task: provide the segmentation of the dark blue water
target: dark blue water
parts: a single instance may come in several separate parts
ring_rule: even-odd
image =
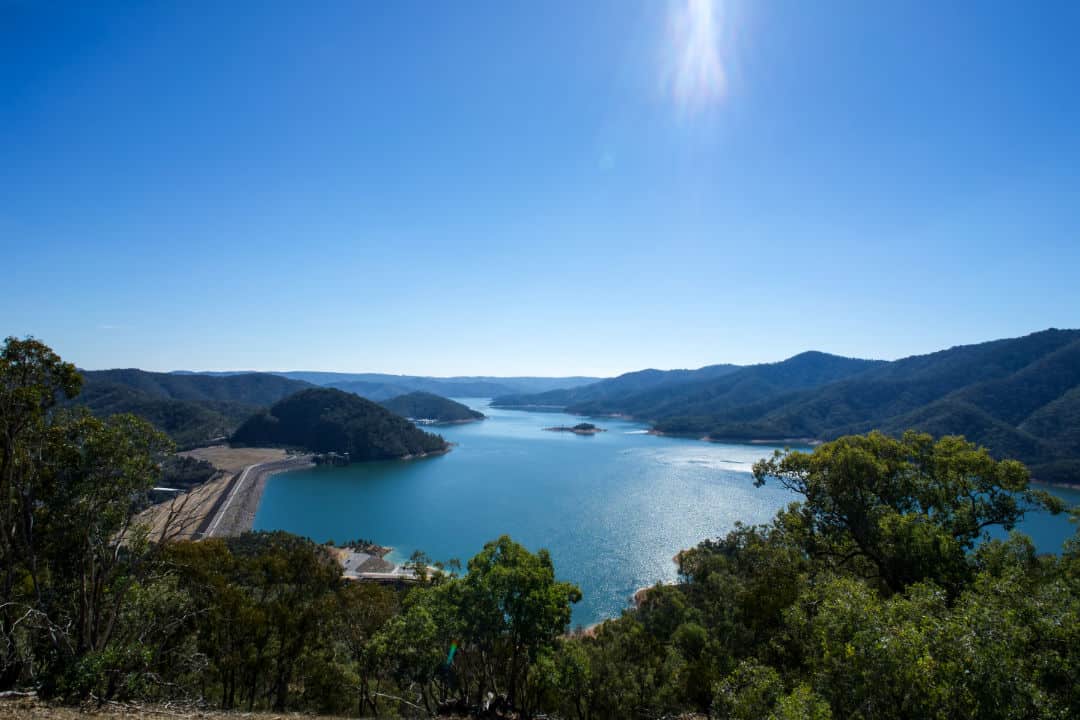
[[[364,538],[395,547],[394,558],[402,559],[418,548],[439,560],[472,558],[485,542],[505,533],[532,549],[549,548],[559,577],[579,584],[585,597],[574,609],[574,623],[586,625],[619,614],[637,588],[676,578],[673,554],[706,538],[725,534],[736,522],[763,523],[794,497],[775,484],[755,489],[749,470],[753,461],[773,451],[768,446],[715,444],[647,435],[643,424],[609,419],[596,422],[609,430],[593,437],[543,431],[545,427],[577,423],[581,419],[558,413],[536,413],[493,409],[485,400],[465,399],[466,403],[490,416],[484,422],[438,428],[456,447],[445,456],[422,460],[358,464],[343,468],[314,468],[271,477],[255,520],[255,529],[284,529],[319,541]],[[1065,519],[1038,517],[1024,523],[1041,549],[1057,550],[1071,529]],[[1054,489],[1072,503],[1080,503],[1080,492]]]

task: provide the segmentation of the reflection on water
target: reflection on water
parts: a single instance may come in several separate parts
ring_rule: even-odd
[[[316,468],[271,477],[255,520],[256,529],[285,529],[320,541],[365,538],[394,547],[398,559],[420,548],[436,559],[470,559],[485,542],[505,533],[532,549],[549,548],[559,577],[579,584],[585,597],[574,609],[574,623],[587,624],[619,614],[636,588],[677,577],[672,557],[681,549],[726,532],[738,521],[762,524],[794,497],[774,483],[755,489],[750,471],[753,462],[775,450],[770,446],[717,444],[648,435],[641,424],[611,418],[596,422],[610,431],[592,436],[544,432],[545,427],[574,423],[577,419],[560,413],[538,413],[492,409],[485,400],[462,400],[490,417],[484,422],[438,428],[456,447],[448,455],[419,461],[358,464],[344,468]],[[1025,524],[1042,549],[1056,550],[1069,528],[1065,519],[1038,518]],[[1080,502],[1080,493],[1071,493],[1070,502]]]

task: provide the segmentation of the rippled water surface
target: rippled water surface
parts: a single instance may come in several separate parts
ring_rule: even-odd
[[[558,577],[579,584],[585,597],[574,609],[574,624],[588,624],[619,614],[636,588],[676,578],[673,554],[706,538],[724,534],[737,522],[763,523],[794,497],[774,484],[755,489],[749,470],[755,460],[773,451],[769,446],[716,444],[647,435],[642,424],[617,420],[595,421],[609,431],[591,437],[543,431],[548,426],[574,424],[581,419],[558,413],[538,413],[492,409],[486,400],[461,400],[490,416],[484,422],[437,428],[456,448],[445,456],[415,461],[359,464],[343,468],[314,468],[271,477],[255,520],[255,529],[283,529],[319,540],[364,538],[395,547],[395,558],[404,558],[417,548],[437,559],[469,559],[489,540],[505,533],[534,550],[544,546],[551,551]],[[1026,523],[1042,549],[1056,550],[1069,527],[1063,519],[1038,519]],[[1071,502],[1080,502],[1080,492],[1060,491]]]

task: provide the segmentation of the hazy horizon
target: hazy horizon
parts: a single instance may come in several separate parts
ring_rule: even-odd
[[[609,376],[638,369],[771,362],[811,349],[847,356],[889,359],[1055,327],[1080,327],[1080,93],[1075,91],[1080,48],[1073,38],[1080,7],[1070,3],[891,3],[688,0],[637,3],[556,1],[532,5],[396,3],[248,4],[5,3],[0,12],[0,244],[9,261],[0,325],[4,335],[35,335],[82,367],[217,370],[277,367],[448,376]]]
[[[720,360],[692,366],[657,367],[651,364],[604,374],[595,374],[575,372],[559,373],[531,373],[499,374],[483,372],[472,372],[456,374],[436,373],[419,373],[365,369],[353,370],[334,368],[298,368],[282,369],[228,368],[194,369],[185,367],[160,369],[133,366],[89,367],[77,362],[78,368],[89,371],[134,368],[153,372],[202,374],[225,373],[267,373],[274,374],[297,373],[317,373],[351,375],[379,375],[427,377],[436,379],[457,378],[496,378],[505,379],[517,377],[558,378],[574,378],[589,377],[603,379],[643,370],[695,370],[706,366],[726,364],[746,366],[781,362],[797,355],[809,352],[824,352],[813,347],[784,357],[748,363],[737,363]],[[980,339],[974,343],[956,343],[952,345],[930,349],[924,352],[914,352],[892,357],[842,356],[856,359],[890,361],[936,352],[958,346],[1007,339],[1006,336]],[[1056,328],[1046,327],[1009,337],[1020,337],[1048,330],[1073,330],[1077,328]],[[839,353],[826,353],[834,356]]]

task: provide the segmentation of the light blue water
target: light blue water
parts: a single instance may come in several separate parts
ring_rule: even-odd
[[[591,437],[543,431],[545,427],[578,423],[581,419],[559,413],[534,413],[491,408],[486,400],[462,399],[490,417],[483,422],[438,428],[438,432],[457,446],[449,454],[431,459],[358,464],[343,468],[315,468],[273,476],[269,480],[255,520],[255,529],[283,529],[320,541],[365,538],[394,547],[398,560],[419,548],[438,560],[472,558],[485,542],[505,533],[532,549],[549,548],[559,577],[579,584],[585,598],[574,608],[573,623],[587,625],[619,614],[637,588],[676,578],[675,552],[729,531],[739,519],[747,524],[767,522],[778,509],[795,498],[775,483],[756,489],[749,471],[753,461],[772,452],[769,446],[715,444],[645,434],[646,425],[607,418],[596,422],[609,431]],[[1064,519],[1039,517],[1025,523],[1041,549],[1056,551],[1071,529]],[[1073,503],[1080,503],[1080,492],[1054,490]]]

